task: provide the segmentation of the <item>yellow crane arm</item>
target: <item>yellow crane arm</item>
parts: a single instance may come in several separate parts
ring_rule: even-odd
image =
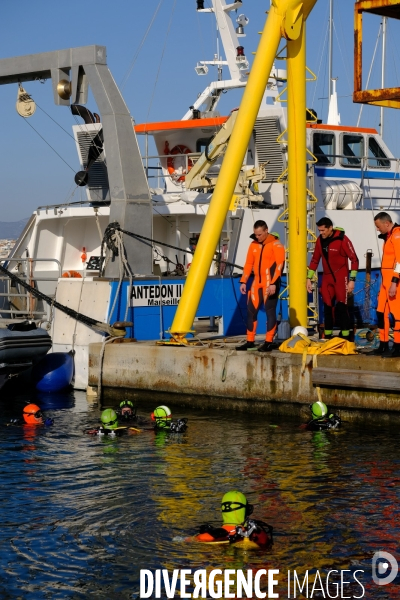
[[[186,189],[206,188],[215,185],[215,180],[212,182],[210,178],[205,177],[209,170],[215,163],[215,162],[225,151],[235,123],[238,112],[234,111],[216,134],[206,149],[185,177],[185,183]]]

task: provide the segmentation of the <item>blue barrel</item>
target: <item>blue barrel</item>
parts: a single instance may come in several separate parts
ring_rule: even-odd
[[[57,352],[48,354],[38,363],[33,367],[32,376],[36,389],[41,392],[56,392],[69,386],[72,382],[74,371],[74,361],[72,353],[65,353]]]

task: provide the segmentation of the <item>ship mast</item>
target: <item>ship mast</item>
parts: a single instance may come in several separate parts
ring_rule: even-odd
[[[382,61],[381,84],[381,89],[385,89],[385,78],[386,56],[386,46],[387,24],[387,17],[383,17],[382,24]],[[384,109],[383,105],[380,109],[380,134],[382,139],[384,134]]]
[[[232,20],[231,13],[243,8],[243,0],[233,0],[230,4],[225,0],[211,0],[212,7],[204,7],[205,0],[195,0],[198,13],[212,13],[216,21],[217,29],[222,43],[225,60],[220,56],[219,45],[213,60],[200,60],[195,68],[197,74],[201,76],[207,75],[210,66],[218,67],[218,79],[210,83],[198,97],[188,112],[183,116],[182,120],[192,119],[194,114],[202,108],[203,113],[215,111],[216,107],[223,92],[230,89],[244,88],[247,84],[250,65],[239,39],[246,36],[244,30],[249,21],[243,13],[236,18],[236,28]],[[264,95],[274,99],[277,94],[277,88],[282,86],[282,82],[286,77],[286,72],[275,68],[275,63]],[[228,67],[230,79],[223,79],[222,74],[223,67]]]
[[[328,107],[331,100],[332,92],[333,62],[333,0],[330,0],[330,5],[329,28],[329,47],[328,70]]]
[[[328,69],[328,113],[327,124],[332,125],[340,125],[340,117],[338,109],[338,100],[336,88],[336,79],[333,78],[333,0],[330,0],[330,8],[329,31],[329,46]]]

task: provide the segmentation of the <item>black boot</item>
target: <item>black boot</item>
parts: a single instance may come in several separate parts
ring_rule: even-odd
[[[275,346],[274,345],[272,342],[267,342],[267,341],[265,342],[257,348],[258,352],[269,352],[273,350]]]
[[[255,347],[255,343],[250,341],[246,341],[245,343],[241,345],[236,347],[236,350],[239,351],[246,351],[250,349],[254,349]]]
[[[393,343],[393,346],[391,352],[387,351],[386,353],[382,354],[382,358],[400,358],[400,343]]]
[[[384,354],[389,352],[389,342],[384,342],[380,341],[380,343],[379,347],[375,350],[369,353],[369,354],[373,355],[377,355],[380,356]]]

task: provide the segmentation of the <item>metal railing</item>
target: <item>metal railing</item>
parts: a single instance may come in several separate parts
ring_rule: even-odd
[[[202,154],[201,152],[192,152],[190,153],[155,155],[146,155],[142,156],[142,159],[146,174],[148,180],[153,179],[157,179],[157,187],[164,187],[167,179],[175,183],[176,183],[171,175],[163,172],[166,168],[161,165],[160,160],[167,160],[170,158],[185,158],[185,170],[187,174],[191,167],[195,164]],[[156,166],[150,166],[148,162],[151,160],[159,161]],[[156,170],[158,174],[152,175],[148,174],[150,170]],[[160,180],[165,184],[160,186]]]
[[[16,273],[20,278],[26,280],[33,288],[37,283],[46,282],[57,282],[61,276],[62,268],[59,260],[51,258],[8,257],[0,259],[0,262],[8,264],[12,262],[20,263],[19,265],[25,264],[25,271],[20,271],[17,263],[18,272]],[[0,298],[7,298],[10,304],[10,308],[0,307],[0,314],[8,314],[11,316],[27,316],[32,319],[36,317],[40,318],[47,315],[47,311],[36,309],[37,301],[35,297],[28,291],[18,292],[11,291],[12,286],[10,280],[7,276],[0,276],[0,282],[4,281],[6,285],[7,291],[0,292]],[[56,276],[52,277],[35,276],[33,264],[41,262],[51,262],[56,263],[57,267]],[[20,308],[12,306],[13,299],[17,298],[21,299]],[[52,299],[56,294],[48,294]]]

